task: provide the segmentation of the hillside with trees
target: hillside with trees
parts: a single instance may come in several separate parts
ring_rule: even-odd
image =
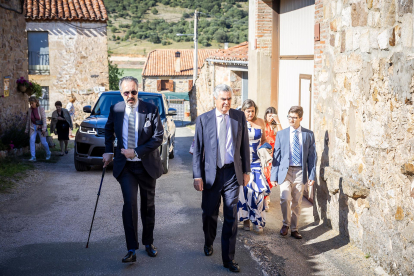
[[[177,33],[192,34],[194,29],[194,10],[196,9],[201,12],[198,23],[199,44],[201,48],[222,47],[223,43],[237,44],[248,40],[248,0],[229,0],[225,2],[216,0],[163,0],[159,1],[151,0],[105,0],[106,8],[109,14],[108,27],[108,43],[110,52],[120,54],[146,54],[153,49],[158,48],[192,48],[193,36],[176,36]]]

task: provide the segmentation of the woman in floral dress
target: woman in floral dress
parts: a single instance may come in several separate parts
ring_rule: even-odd
[[[266,138],[264,134],[265,125],[264,120],[257,118],[257,107],[253,100],[248,99],[243,102],[242,109],[246,116],[249,135],[249,139],[251,158],[251,175],[249,184],[245,187],[241,186],[241,188],[238,205],[238,217],[240,222],[244,221],[243,230],[250,230],[250,221],[253,225],[253,229],[258,232],[262,232],[265,225],[265,216],[264,197],[270,193],[270,189],[263,172],[258,154],[259,145],[266,143]]]

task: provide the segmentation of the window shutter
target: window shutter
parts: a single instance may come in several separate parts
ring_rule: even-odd
[[[174,91],[174,81],[173,80],[169,80],[169,85],[168,83],[169,89],[169,91],[172,92]]]
[[[192,91],[193,85],[193,80],[189,80],[188,83],[188,90],[191,91]]]
[[[157,91],[161,91],[162,89],[161,84],[161,80],[157,80]]]

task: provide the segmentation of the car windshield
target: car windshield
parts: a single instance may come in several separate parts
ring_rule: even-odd
[[[92,111],[91,115],[103,115],[108,116],[110,111],[110,107],[115,104],[119,102],[123,101],[123,97],[119,94],[103,94],[99,99],[94,108]],[[162,104],[162,99],[160,96],[156,95],[152,96],[153,95],[149,95],[141,96],[143,95],[138,95],[139,99],[145,102],[151,103],[157,106],[159,111],[160,115],[161,118],[165,118],[165,115],[164,110]]]

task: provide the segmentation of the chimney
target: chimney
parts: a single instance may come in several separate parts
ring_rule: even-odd
[[[224,49],[228,49],[228,42],[225,42],[224,45]]]
[[[181,72],[181,66],[180,61],[181,57],[180,59],[181,54],[178,50],[175,54],[175,72],[177,73]]]

